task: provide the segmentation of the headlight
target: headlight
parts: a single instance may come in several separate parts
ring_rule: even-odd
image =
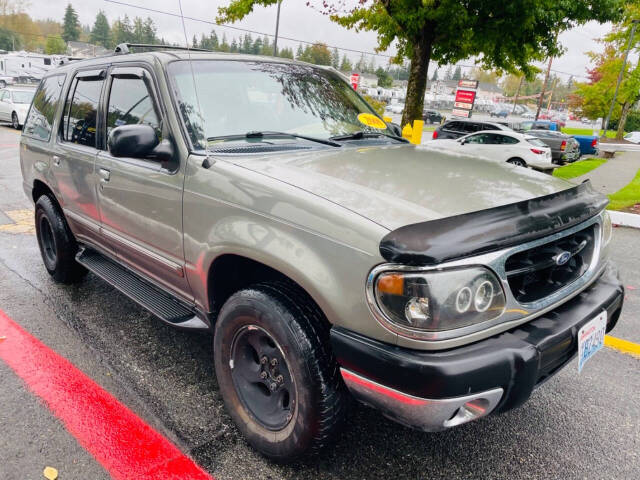
[[[387,320],[401,327],[421,332],[436,332],[454,329],[494,319],[500,316],[505,308],[505,296],[499,281],[491,271],[482,267],[467,268],[428,272],[390,272],[380,274],[375,281],[374,290],[376,303]]]
[[[602,245],[603,247],[607,245],[611,239],[613,230],[612,223],[610,216],[606,210],[602,213]]]

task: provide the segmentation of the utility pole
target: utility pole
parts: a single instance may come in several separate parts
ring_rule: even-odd
[[[276,28],[275,32],[274,49],[274,56],[278,56],[277,44],[278,40],[279,25],[280,15],[281,4],[282,0],[278,1],[277,9],[277,13]]]
[[[636,20],[632,20],[632,27],[629,40],[625,54],[622,66],[618,76],[616,87],[611,103],[609,111],[604,124],[604,129],[602,137],[604,138],[606,134],[616,99],[623,76],[628,58],[629,53],[632,46],[633,40],[635,33],[637,25],[640,21],[639,19],[634,19]]]
[[[547,106],[547,113],[548,115],[550,113],[550,109],[552,102],[553,93],[555,89],[555,87],[557,83],[557,78],[555,78],[551,89]]]
[[[548,65],[545,76],[545,78],[538,102],[537,110],[535,118],[536,122],[538,120],[544,99],[545,92],[549,77],[552,63],[553,57],[550,57]]]
[[[520,80],[518,85],[517,92],[516,92],[513,104],[513,108],[511,113],[514,114],[515,112],[516,107],[520,91],[523,83],[524,75],[520,77]]]

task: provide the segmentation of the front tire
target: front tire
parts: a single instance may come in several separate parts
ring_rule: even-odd
[[[526,167],[527,165],[525,161],[519,158],[513,158],[508,160],[507,159],[507,163],[518,166],[522,167]]]
[[[17,115],[16,112],[13,112],[12,115],[12,127],[17,130],[20,128],[19,120]]]
[[[331,442],[343,423],[349,398],[334,357],[329,348],[329,326],[319,310],[297,287],[281,282],[259,284],[238,292],[229,298],[222,308],[216,323],[214,338],[214,361],[217,379],[226,408],[240,431],[254,448],[272,460],[286,462],[317,451]]]
[[[86,269],[76,262],[75,258],[78,248],[75,240],[60,209],[49,196],[43,195],[37,200],[35,210],[35,220],[36,234],[43,261],[48,272],[56,282],[66,284],[78,282],[86,273]]]

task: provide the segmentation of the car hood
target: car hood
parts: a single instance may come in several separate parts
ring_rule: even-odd
[[[226,157],[233,163],[295,186],[357,213],[391,230],[406,225],[485,209],[546,195],[570,188],[573,184],[557,178],[520,167],[470,156],[450,154],[424,146],[401,145],[397,146],[352,148],[345,147],[320,152],[316,151],[283,155]]]

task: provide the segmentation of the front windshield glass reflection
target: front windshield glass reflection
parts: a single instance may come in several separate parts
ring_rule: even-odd
[[[375,114],[371,107],[355,93],[349,84],[336,73],[311,66],[285,63],[208,60],[193,60],[173,62],[169,67],[181,113],[194,146],[204,148],[206,139],[212,142],[227,136],[242,135],[251,131],[278,131],[324,139],[340,135],[350,134],[360,131],[393,135],[387,128],[377,129],[368,126],[357,120],[360,113]],[[197,99],[204,118],[200,118]]]

